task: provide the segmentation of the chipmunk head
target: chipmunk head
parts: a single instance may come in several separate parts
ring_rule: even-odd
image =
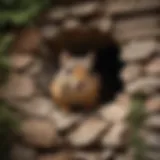
[[[93,67],[94,63],[94,59],[95,57],[93,52],[89,52],[85,55],[87,56],[79,57],[74,57],[67,51],[63,51],[60,55],[60,68],[63,73],[69,77],[70,77],[71,81],[71,85],[75,87],[74,88],[78,87],[83,88],[84,85],[82,84],[85,84],[85,78],[89,75],[91,70]]]
[[[62,53],[61,51],[60,58],[60,67],[62,68],[69,69],[73,69],[79,67],[83,67],[84,70],[88,70],[88,72],[91,68],[92,69],[94,63],[95,57],[94,53],[93,52],[89,52],[85,55],[87,56],[79,57],[75,57],[70,54],[71,53],[67,51],[63,51]]]

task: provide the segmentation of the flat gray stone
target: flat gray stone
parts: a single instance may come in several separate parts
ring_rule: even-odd
[[[147,64],[145,68],[146,75],[147,74],[151,76],[160,76],[160,56],[158,57],[157,57],[153,59],[149,62]]]
[[[147,94],[152,94],[156,92],[160,89],[160,78],[156,77],[145,77],[141,78],[135,81],[128,84],[127,85],[125,90],[130,94],[140,93]]]
[[[130,64],[125,67],[121,72],[121,75],[120,76],[122,80],[126,83],[128,83],[137,79],[143,75],[143,66],[139,64],[133,63],[134,64]]]
[[[126,125],[124,121],[123,123],[121,122],[119,123],[117,123],[112,126],[108,131],[107,130],[104,137],[103,137],[101,142],[103,146],[114,147],[116,148],[117,147],[123,146],[126,142],[129,137],[126,137],[128,129],[127,125]]]
[[[29,66],[33,61],[34,60],[32,55],[29,53],[14,53],[9,56],[9,61],[12,68],[13,69],[17,70],[21,70]]]
[[[148,98],[145,103],[146,109],[146,110],[148,113],[152,113],[155,112],[160,111],[160,94],[154,94],[154,95]]]
[[[108,125],[109,124],[95,117],[92,117],[86,120],[78,127],[69,135],[68,140],[73,146],[82,147],[87,146],[95,142],[99,137],[102,132],[107,128]]]
[[[156,115],[158,114],[149,116],[145,122],[145,125],[147,128],[160,129],[160,115]]]
[[[25,99],[29,98],[33,96],[36,90],[35,87],[35,85],[32,79],[28,76],[24,74],[14,74],[16,73],[9,75],[8,81],[2,88],[3,97],[7,99]]]
[[[69,113],[63,112],[55,108],[52,111],[52,113],[50,115],[51,122],[52,121],[55,123],[57,130],[62,131],[63,131],[67,130],[71,128],[75,125],[81,122],[82,117],[81,116],[81,115]]]
[[[100,115],[104,118],[107,122],[114,123],[121,121],[122,121],[126,118],[128,111],[129,110],[125,107],[124,106],[124,105],[116,103],[110,103],[112,104],[108,104],[101,107],[103,108],[99,110]]]
[[[53,106],[52,101],[48,99],[41,96],[39,96],[27,101],[19,101],[19,105],[17,102],[17,109],[22,113],[29,116],[44,117],[49,117],[50,114],[53,108]]]
[[[23,139],[26,143],[31,145],[35,147],[44,148],[49,148],[56,145],[57,143],[57,135],[55,125],[49,121],[40,119],[30,119],[23,121],[20,128],[21,134]]]
[[[153,55],[154,55],[154,53],[158,52],[158,44],[157,42],[153,40],[148,40],[140,41],[136,40],[138,41],[134,41],[127,45],[122,48],[122,59],[125,61],[138,61],[145,60],[149,58]]]

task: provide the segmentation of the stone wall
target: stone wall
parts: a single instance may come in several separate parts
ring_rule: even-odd
[[[151,159],[159,159],[160,155],[158,152],[154,152],[152,148],[159,150],[159,135],[158,133],[160,117],[158,113],[160,105],[160,60],[159,37],[160,32],[159,27],[159,13],[154,11],[160,8],[160,4],[158,0],[144,0],[128,2],[124,0],[116,1],[101,1],[85,2],[71,5],[66,7],[62,6],[51,9],[38,20],[38,27],[26,29],[19,35],[12,49],[9,57],[11,66],[11,72],[7,83],[1,90],[1,96],[9,102],[17,111],[21,115],[22,119],[19,136],[19,140],[13,147],[11,155],[13,160],[77,160],[81,159],[86,160],[127,160],[132,159],[133,154],[128,145],[130,136],[129,127],[126,122],[130,104],[130,98],[134,93],[141,92],[147,96],[145,104],[146,110],[149,115],[144,127],[144,137],[150,150],[146,153],[146,158]],[[76,41],[73,37],[76,32],[79,36],[78,42],[84,41],[85,37],[89,37],[87,43],[96,39],[100,44],[106,40],[111,33],[120,43],[122,49],[120,58],[124,61],[125,65],[120,74],[120,76],[124,83],[124,90],[116,96],[114,101],[102,106],[95,112],[90,114],[76,113],[63,113],[53,101],[48,93],[48,86],[55,69],[51,64],[46,66],[44,62],[49,55],[47,53],[52,53],[55,59],[54,53],[58,53],[59,49],[64,47],[65,45],[62,41],[61,37],[67,37],[63,42]],[[47,49],[44,44],[51,46],[51,51]]]

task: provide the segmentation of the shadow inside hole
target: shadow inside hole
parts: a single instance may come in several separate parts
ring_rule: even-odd
[[[120,71],[123,66],[123,64],[121,60],[120,59],[120,47],[116,44],[111,44],[111,45],[104,47],[98,48],[96,52],[98,54],[96,54],[97,56],[95,66],[95,71],[100,75],[101,79],[101,97],[100,101],[102,104],[113,100],[115,97],[117,93],[121,91],[123,87],[122,82],[119,75],[120,75]]]

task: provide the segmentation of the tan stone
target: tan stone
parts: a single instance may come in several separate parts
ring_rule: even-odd
[[[109,33],[107,32],[111,31],[112,27],[112,22],[110,18],[106,17],[101,17],[103,18],[98,18],[92,21],[91,22],[89,25],[90,26],[97,29],[101,32],[104,33]]]
[[[127,44],[127,45],[123,47],[122,52],[122,59],[125,61],[136,61],[145,60],[149,58],[157,51],[158,51],[158,43],[156,41],[152,40],[145,40],[143,41],[134,41],[129,44]]]
[[[149,116],[145,122],[145,126],[148,128],[159,129],[160,127],[160,116],[156,114],[156,115]]]
[[[74,16],[81,16],[79,17],[83,16],[81,17],[86,16],[88,16],[95,13],[97,11],[98,7],[98,2],[94,1],[96,2],[85,2],[80,4],[76,4],[71,7],[70,10],[71,14]]]
[[[125,106],[121,104],[111,103],[113,104],[104,105],[104,108],[102,105],[102,110],[101,108],[99,112],[102,117],[108,122],[115,123],[121,121],[122,121],[126,118],[128,111],[127,107],[123,107]]]
[[[24,99],[32,97],[35,92],[35,86],[32,79],[28,76],[24,74],[11,74],[8,79],[8,81],[2,88],[3,97],[5,97],[7,99]]]
[[[65,19],[63,26],[63,28],[69,30],[67,29],[71,30],[69,29],[80,28],[81,26],[81,22],[76,19],[71,18],[66,20]]]
[[[68,154],[70,153],[66,153],[60,152],[61,153],[57,153],[53,154],[55,153],[52,153],[48,154],[50,153],[46,154],[40,154],[37,159],[38,160],[72,160],[70,155]]]
[[[67,8],[61,7],[58,7],[54,8],[50,9],[50,10],[47,15],[46,17],[48,20],[55,21],[59,21],[64,19],[68,14]]]
[[[39,96],[40,97],[36,97],[30,100],[21,102],[20,100],[18,105],[17,103],[17,106],[18,110],[22,112],[24,114],[29,116],[44,117],[49,117],[50,114],[52,110],[53,106],[52,101],[46,98]]]
[[[33,58],[31,54],[27,53],[13,53],[9,58],[10,66],[11,64],[12,69],[23,69],[30,65],[33,61]]]
[[[157,77],[158,78],[154,77],[145,77],[141,78],[133,82],[128,84],[126,87],[126,91],[131,94],[139,93],[148,94],[152,94],[156,92],[160,89],[160,79]]]
[[[57,136],[55,126],[53,124],[46,120],[34,119],[29,119],[22,122],[21,127],[21,133],[22,137],[26,143],[27,143],[36,147],[43,148],[48,148],[56,145],[57,141]]]
[[[132,0],[128,1],[122,0],[118,1],[109,1],[108,6],[107,8],[109,13],[115,15],[131,13],[136,13],[138,11],[151,10],[155,9],[160,6],[159,1],[157,0],[153,0],[152,2],[149,0],[141,0],[137,3],[139,4],[135,3],[138,1]]]
[[[160,153],[155,150],[153,151],[151,150],[147,152],[146,153],[144,157],[147,159],[155,160],[159,160],[160,158]]]
[[[107,148],[103,150],[101,154],[100,152],[100,159],[103,160],[109,160],[113,158],[115,154],[113,150],[108,148]]]
[[[42,36],[47,39],[52,39],[56,37],[59,33],[59,31],[60,31],[58,27],[51,25],[47,25],[49,26],[45,26],[42,28],[41,29]]]
[[[130,95],[129,95],[126,93],[121,93],[117,95],[115,99],[115,102],[116,104],[124,106],[125,109],[128,109],[131,101],[131,99]]]
[[[50,117],[51,121],[55,122],[57,130],[62,131],[67,130],[71,128],[73,127],[71,126],[75,126],[78,122],[79,123],[82,117],[80,115],[76,114],[69,113],[63,112],[55,108],[54,108],[51,114],[50,113]]]
[[[160,76],[160,57],[157,57],[153,59],[148,63],[147,64],[145,68],[145,71],[147,74],[153,76],[151,75]]]
[[[118,147],[124,145],[127,141],[128,139],[129,141],[128,137],[129,139],[127,132],[128,132],[128,128],[126,124],[124,123],[126,122],[119,122],[121,123],[117,123],[112,126],[108,131],[106,131],[105,135],[102,139],[102,141],[101,141],[103,146]]]
[[[42,65],[42,61],[37,58],[36,59],[33,64],[33,65],[28,68],[27,73],[28,74],[32,76],[34,76],[38,74],[39,72],[40,74],[40,70],[41,71],[43,66]]]
[[[92,117],[86,120],[78,127],[69,135],[68,140],[72,145],[81,147],[90,145],[96,141],[99,137],[100,134],[107,128],[108,124],[101,120],[95,117]]]
[[[98,152],[94,152],[88,151],[89,152],[81,151],[76,151],[73,156],[73,159],[77,159],[75,160],[79,159],[82,160],[80,159],[87,160],[99,160],[100,158],[99,153]]]
[[[160,110],[160,94],[155,94],[157,95],[153,95],[153,96],[148,98],[145,103],[146,109],[149,113],[156,112]]]
[[[136,79],[137,79],[143,75],[143,67],[139,64],[134,63],[132,64],[127,65],[123,70],[122,69],[121,76],[120,74],[122,80],[126,83],[133,81]]]
[[[154,148],[160,148],[160,137],[159,133],[146,131],[144,135],[143,133],[143,138],[147,147]]]

